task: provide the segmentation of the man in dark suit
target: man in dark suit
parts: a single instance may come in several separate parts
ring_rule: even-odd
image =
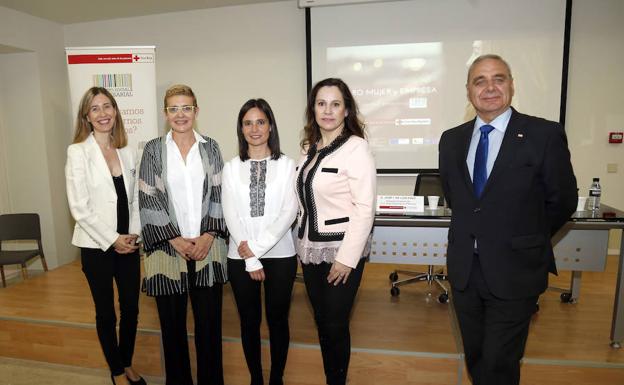
[[[531,316],[535,312],[538,296],[547,289],[548,272],[557,273],[550,239],[565,223],[576,209],[577,189],[564,130],[558,123],[522,114],[510,107],[514,91],[513,79],[509,65],[498,55],[484,55],[475,60],[468,71],[467,94],[478,115],[475,119],[443,133],[439,147],[439,165],[445,196],[453,211],[448,237],[447,263],[449,279],[452,286],[452,298],[462,335],[466,364],[474,385],[517,385],[520,377],[520,361],[524,352]]]

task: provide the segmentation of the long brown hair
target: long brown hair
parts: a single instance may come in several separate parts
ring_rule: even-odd
[[[87,119],[93,98],[98,95],[101,94],[107,97],[112,104],[116,112],[115,119],[111,136],[111,143],[114,148],[124,148],[127,144],[127,135],[124,127],[123,120],[116,101],[110,92],[106,89],[102,87],[93,87],[88,89],[81,99],[78,110],[76,121],[75,131],[73,139],[73,143],[80,143],[87,139],[93,130],[93,126]]]
[[[328,78],[318,82],[311,91],[308,97],[306,111],[306,123],[304,130],[303,138],[300,144],[303,149],[317,142],[321,137],[319,125],[316,121],[314,108],[318,91],[323,87],[337,87],[340,91],[344,100],[345,106],[348,113],[344,121],[344,128],[341,135],[346,136],[354,135],[365,139],[364,130],[365,126],[359,116],[359,110],[356,102],[346,83],[340,79],[336,78]]]

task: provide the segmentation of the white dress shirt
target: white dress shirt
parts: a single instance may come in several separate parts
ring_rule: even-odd
[[[228,258],[239,259],[238,247],[242,241],[247,241],[249,246],[255,257],[245,259],[246,271],[255,271],[262,268],[261,258],[280,258],[291,257],[296,254],[293,240],[289,230],[294,222],[298,208],[295,193],[295,162],[283,154],[278,160],[273,160],[269,157],[261,160],[248,160],[243,162],[237,156],[225,164],[222,175],[222,198],[223,212],[230,235]]]
[[[194,131],[195,141],[187,155],[185,162],[177,145],[173,139],[171,131],[166,135],[167,157],[167,190],[171,198],[175,212],[175,216],[180,230],[181,236],[185,238],[194,238],[200,236],[201,221],[202,213],[202,197],[205,174],[199,149],[198,142],[206,142],[201,136]]]

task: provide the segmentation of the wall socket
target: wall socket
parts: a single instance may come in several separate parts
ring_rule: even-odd
[[[616,163],[608,163],[607,166],[607,173],[617,173],[618,169],[618,164]]]

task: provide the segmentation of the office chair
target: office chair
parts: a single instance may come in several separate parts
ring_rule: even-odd
[[[419,272],[404,270],[396,270],[388,276],[392,283],[391,292],[392,297],[400,294],[399,286],[419,282],[427,282],[429,286],[435,282],[444,292],[438,296],[438,302],[443,303],[449,302],[448,289],[442,282],[448,280],[448,276],[443,273],[444,268],[436,269],[435,265],[428,265],[427,272]],[[413,195],[424,196],[425,201],[425,205],[428,205],[428,195],[435,195],[440,197],[439,205],[444,205],[444,194],[439,173],[421,173],[417,175],[414,193]],[[407,275],[409,278],[399,280],[399,274]]]
[[[4,214],[0,216],[0,273],[2,280],[3,287],[6,287],[4,268],[5,265],[21,265],[22,276],[24,281],[28,276],[26,263],[30,260],[38,256],[40,256],[44,271],[48,271],[47,264],[44,255],[42,246],[39,214]],[[22,250],[2,250],[2,244],[6,241],[20,241],[23,240],[37,240],[38,249]]]
[[[444,203],[444,193],[441,180],[439,173],[421,173],[417,175],[414,192],[414,195],[419,196],[424,196],[424,203],[426,207],[428,204],[428,196],[431,195],[440,197],[438,205],[443,207]]]

